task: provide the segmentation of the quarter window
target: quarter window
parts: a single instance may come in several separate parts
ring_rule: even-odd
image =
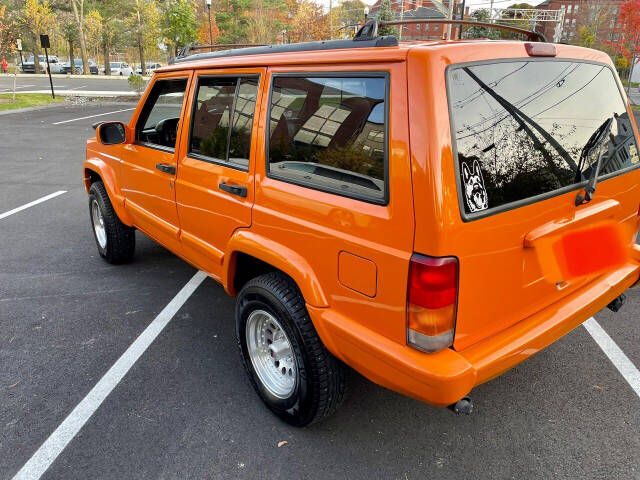
[[[136,141],[174,151],[177,138],[178,127],[187,83],[187,79],[178,79],[176,80],[160,80],[155,83],[142,111],[136,127]]]
[[[195,156],[227,163],[245,168],[248,168],[252,128],[258,89],[258,78],[205,77],[200,80],[196,97],[196,102],[193,120],[189,153]]]
[[[270,134],[268,168],[269,176],[338,194],[378,202],[384,201],[386,196],[385,171],[386,131],[386,116],[385,101],[386,79],[382,77],[304,77],[282,76],[274,78],[272,87],[269,130]]]

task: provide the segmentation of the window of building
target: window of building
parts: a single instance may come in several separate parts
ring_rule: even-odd
[[[300,77],[282,76],[275,77],[272,86],[270,111],[268,172],[269,176],[293,183],[337,194],[380,203],[386,199],[385,169],[386,147],[386,80],[383,76],[361,77]]]

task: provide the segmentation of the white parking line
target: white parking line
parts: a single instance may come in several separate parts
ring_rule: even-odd
[[[633,364],[630,360],[593,317],[583,323],[586,329],[620,373],[640,398],[640,372]]]
[[[21,86],[16,86],[16,91],[17,89],[34,87],[37,85],[19,85]],[[13,87],[9,88],[0,89],[0,92],[11,92],[13,89]]]
[[[141,356],[167,325],[173,317],[207,276],[204,272],[198,271],[139,336],[58,427],[41,446],[13,478],[13,480],[38,480],[76,435]]]
[[[128,111],[135,110],[135,106],[134,108],[131,108],[125,109],[109,112],[98,114],[83,117],[62,121],[52,123],[52,125],[57,125],[87,119],[97,117],[107,115],[124,112]]]
[[[33,201],[11,210],[4,213],[0,214],[0,220],[26,209],[43,202],[68,192],[63,190],[64,191],[58,191]]]

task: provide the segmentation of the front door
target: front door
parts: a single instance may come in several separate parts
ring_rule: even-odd
[[[247,227],[251,224],[251,210],[254,198],[253,175],[258,139],[256,126],[260,102],[260,83],[264,75],[264,69],[254,69],[201,71],[193,78],[196,85],[190,96],[188,117],[192,120],[188,130],[183,131],[176,189],[177,209],[181,227],[181,240],[190,257],[196,264],[215,277],[220,278],[224,253],[228,241],[236,228]]]
[[[122,178],[123,192],[125,196],[125,206],[132,216],[137,227],[157,240],[169,247],[177,244],[179,239],[179,222],[175,202],[176,154],[185,97],[190,74],[181,73],[181,75],[164,75],[157,78],[150,89],[138,116],[131,121],[135,124],[135,140],[132,144],[126,145],[123,153]]]

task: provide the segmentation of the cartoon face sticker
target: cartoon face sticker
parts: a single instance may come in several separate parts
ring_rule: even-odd
[[[478,162],[477,160],[472,163],[472,168],[471,170],[466,162],[462,162],[462,173],[465,198],[467,204],[471,213],[488,209],[488,196],[485,187],[483,176]]]

